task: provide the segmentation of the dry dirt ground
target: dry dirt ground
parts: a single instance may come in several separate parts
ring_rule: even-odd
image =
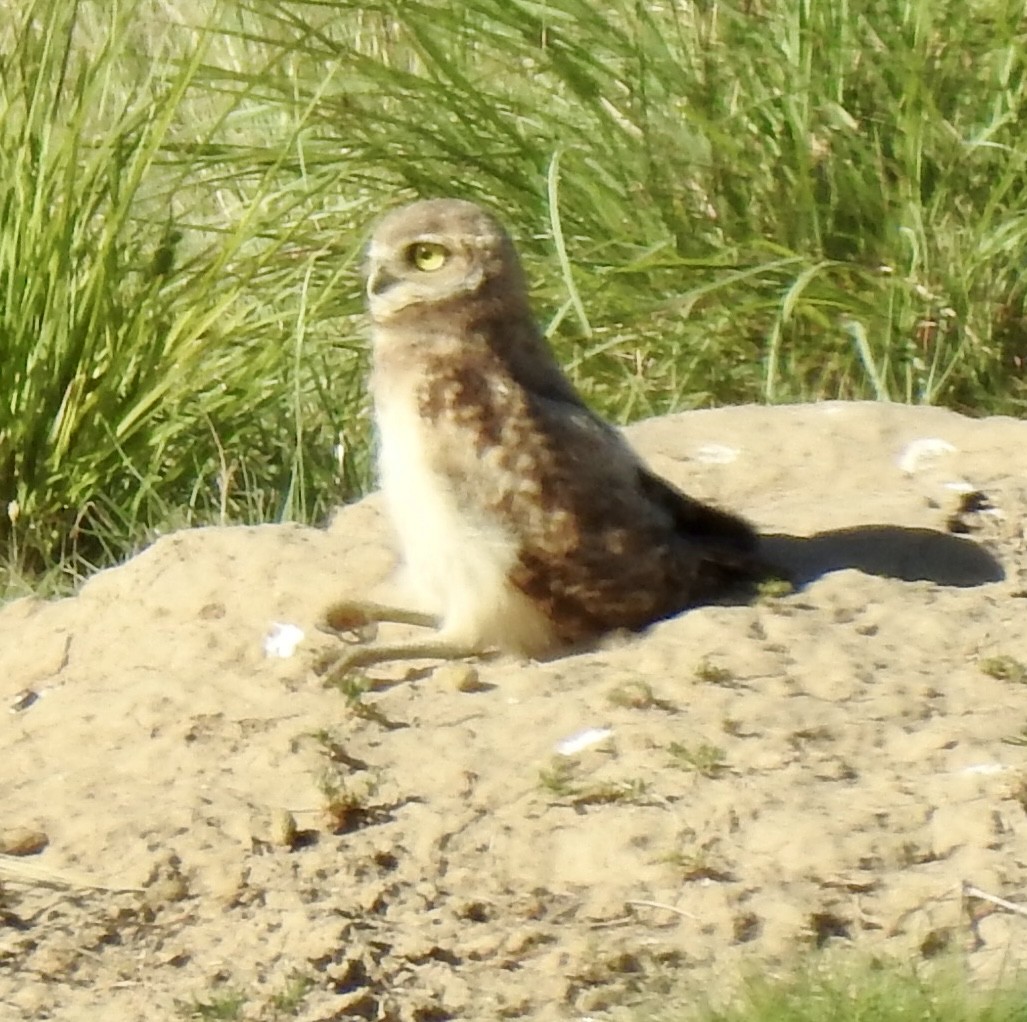
[[[343,510],[328,530],[283,526],[191,530],[167,536],[121,567],[96,575],[72,599],[15,601],[0,612],[0,880],[0,1017],[87,1021],[218,1017],[410,1020],[605,1017],[644,990],[676,983],[725,992],[744,968],[777,969],[807,947],[842,948],[920,960],[953,950],[976,976],[995,975],[1027,958],[1027,918],[967,894],[964,884],[1015,903],[1027,895],[1027,423],[880,404],[831,404],[689,413],[636,425],[629,434],[656,469],[692,493],[746,513],[768,537],[767,549],[795,573],[798,591],[741,605],[705,607],[590,652],[540,664],[501,659],[468,669],[391,667],[370,674],[407,680],[371,695],[324,689],[310,665],[334,641],[314,627],[326,603],[343,595],[387,594],[393,556],[376,498]],[[277,622],[299,626],[305,636],[290,657],[267,656],[265,640]]]

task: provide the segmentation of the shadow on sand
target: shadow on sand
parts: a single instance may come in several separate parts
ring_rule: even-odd
[[[1001,581],[1006,577],[1003,568],[995,558],[972,540],[933,530],[886,525],[871,525],[824,531],[808,538],[766,533],[762,538],[762,552],[767,561],[779,567],[798,589],[830,572],[843,569],[856,569],[868,574],[908,581],[928,581],[947,586],[970,587]]]

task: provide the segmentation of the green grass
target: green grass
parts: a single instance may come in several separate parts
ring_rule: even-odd
[[[24,18],[10,34],[0,90],[3,110],[0,138],[0,283],[5,299],[0,315],[3,385],[0,419],[0,541],[12,581],[58,564],[76,573],[115,559],[150,533],[187,522],[308,518],[355,489],[360,457],[339,468],[332,446],[362,428],[337,416],[323,388],[329,375],[322,352],[303,357],[308,316],[322,316],[326,290],[357,257],[356,242],[340,253],[324,279],[311,279],[307,215],[299,216],[283,181],[284,147],[268,157],[265,165],[215,180],[208,157],[213,140],[227,130],[223,104],[197,88],[197,76],[211,50],[211,32],[198,32],[188,58],[176,57],[170,34],[146,39],[156,59],[141,62],[131,32],[134,9],[82,4],[24,4]],[[349,368],[333,393],[343,407],[359,394],[359,373]],[[342,343],[336,361],[343,369],[361,357],[355,345]],[[283,127],[281,146],[303,129],[301,113]],[[197,200],[200,177],[210,193]]]
[[[885,965],[880,962],[842,965],[836,961],[831,966],[815,965],[784,978],[751,980],[728,1007],[695,1008],[693,997],[678,1005],[673,993],[661,994],[661,1008],[644,1006],[616,1017],[648,1022],[1027,1022],[1027,987],[1022,980],[996,990],[992,985],[963,981],[952,968],[943,968],[930,976],[920,976],[893,963]]]
[[[210,996],[207,1000],[196,999],[188,1003],[178,1001],[176,1005],[178,1017],[199,1022],[232,1022],[241,1018],[246,1002],[246,996],[238,991],[228,991]]]
[[[980,660],[979,667],[984,673],[996,679],[1022,684],[1027,683],[1027,665],[1012,656],[1006,655],[999,655]]]
[[[13,580],[55,570],[71,577],[122,557],[160,530],[200,522],[315,520],[369,484],[359,261],[369,224],[381,209],[419,195],[462,195],[493,205],[519,238],[540,314],[561,358],[588,398],[617,422],[686,407],[840,397],[939,403],[975,413],[1022,414],[1027,406],[1027,337],[1023,263],[1027,150],[1020,127],[1027,88],[1020,5],[1003,0],[873,0],[867,3],[546,0],[469,0],[465,4],[199,0],[186,3],[12,0],[0,39],[0,392],[0,554]]]

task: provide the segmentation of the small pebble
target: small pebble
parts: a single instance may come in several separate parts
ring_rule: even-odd
[[[16,826],[0,832],[0,854],[15,856],[25,856],[37,854],[49,845],[48,835],[40,829]]]
[[[272,842],[279,846],[290,848],[294,847],[297,838],[298,830],[295,818],[290,811],[283,809],[277,809],[272,812],[271,829]]]
[[[434,679],[438,685],[456,691],[467,693],[484,691],[487,687],[481,680],[477,669],[474,665],[459,661],[455,661],[442,664],[434,670]]]
[[[145,884],[144,903],[152,909],[158,909],[167,904],[182,901],[189,896],[188,882],[181,870],[181,864],[177,856],[172,854],[155,864]]]
[[[295,818],[291,812],[281,807],[264,811],[257,811],[251,816],[250,829],[252,840],[275,847],[293,848],[296,842],[298,830]]]

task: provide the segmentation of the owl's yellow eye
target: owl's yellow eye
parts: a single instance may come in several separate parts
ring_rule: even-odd
[[[428,273],[438,270],[448,261],[449,252],[443,245],[429,242],[419,242],[412,245],[408,252],[408,257],[411,264],[420,271]]]

